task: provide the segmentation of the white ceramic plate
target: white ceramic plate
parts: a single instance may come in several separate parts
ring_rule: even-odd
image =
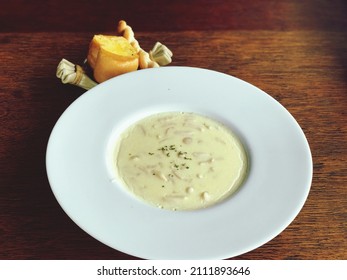
[[[46,162],[49,181],[58,202],[72,220],[91,236],[117,250],[145,259],[223,259],[243,254],[260,246],[274,238],[290,224],[302,208],[309,192],[312,176],[312,159],[308,143],[299,125],[286,109],[266,93],[248,83],[228,75],[208,70],[186,67],[165,67],[138,71],[120,76],[105,82],[90,90],[77,99],[63,114],[54,127],[48,143]],[[248,178],[237,193],[218,205],[203,210],[191,211],[175,211],[163,210],[150,206],[134,197],[115,181],[110,158],[114,142],[119,132],[135,121],[148,115],[166,111],[183,111],[199,113],[223,122],[236,132],[249,152],[250,168]]]

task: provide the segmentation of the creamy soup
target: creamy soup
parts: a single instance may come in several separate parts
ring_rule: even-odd
[[[114,157],[115,168],[119,178],[130,191],[138,197],[147,202],[158,207],[173,210],[189,210],[203,208],[210,206],[222,200],[232,194],[241,184],[245,177],[247,169],[247,159],[245,151],[242,145],[235,135],[227,128],[221,124],[209,118],[193,113],[171,112],[152,115],[143,119],[132,125],[121,134],[116,146]]]

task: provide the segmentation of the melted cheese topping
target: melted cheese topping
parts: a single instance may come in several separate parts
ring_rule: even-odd
[[[115,168],[120,179],[129,190],[144,201],[161,208],[176,210],[189,210],[208,207],[231,195],[241,184],[245,177],[247,169],[247,160],[245,150],[240,142],[231,131],[221,124],[203,116],[191,113],[172,112],[158,114],[147,117],[139,121],[128,128],[121,135],[116,145],[114,158]]]

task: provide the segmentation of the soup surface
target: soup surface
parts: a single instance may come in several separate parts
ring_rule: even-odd
[[[194,113],[178,112],[170,112],[152,115],[137,122],[126,129],[120,136],[117,142],[114,157],[114,165],[119,178],[127,188],[139,198],[158,207],[173,210],[190,210],[208,207],[224,199],[230,195],[242,184],[247,172],[247,159],[245,151],[242,145],[235,135],[225,126],[209,118]]]

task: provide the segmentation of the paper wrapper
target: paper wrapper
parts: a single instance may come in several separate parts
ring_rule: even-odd
[[[97,83],[87,76],[81,66],[73,64],[73,63],[65,59],[62,59],[58,65],[56,73],[56,76],[61,79],[62,83],[75,85],[84,89],[88,90],[92,88],[97,85]]]

